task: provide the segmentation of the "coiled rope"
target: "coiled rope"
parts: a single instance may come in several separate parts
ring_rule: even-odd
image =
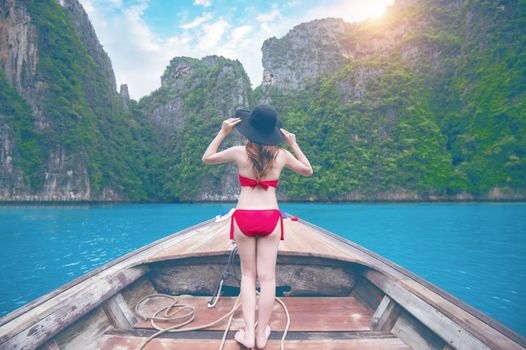
[[[155,293],[144,296],[135,306],[135,313],[144,320],[150,320],[151,326],[158,331],[144,341],[138,350],[142,350],[151,340],[167,332],[171,333],[204,329],[214,326],[229,317],[227,325],[224,331],[219,350],[223,349],[230,326],[235,312],[240,307],[240,295],[238,295],[232,308],[229,312],[212,322],[198,326],[183,328],[179,328],[190,323],[195,319],[196,314],[196,310],[194,306],[190,304],[179,303],[175,296],[165,294]],[[156,311],[151,315],[146,315],[141,312],[140,308],[145,301],[155,298],[162,298],[170,300],[172,302]],[[229,270],[232,266],[233,256],[238,247],[235,247],[231,253],[226,267],[222,277],[214,300],[208,303],[209,308],[215,306],[220,296],[224,278],[229,274]],[[282,338],[280,344],[280,349],[285,350],[284,342],[290,325],[290,315],[284,302],[276,296],[275,299],[282,307],[286,315],[287,320]],[[180,321],[180,323],[164,328],[157,325],[155,321]],[[187,310],[187,312],[179,315],[183,310]],[[238,283],[239,279],[235,276]],[[163,316],[159,316],[162,312]]]

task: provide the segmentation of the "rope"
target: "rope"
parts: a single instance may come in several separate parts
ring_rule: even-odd
[[[234,259],[237,252],[237,246],[233,242],[234,247],[230,252],[228,260],[224,270],[220,279],[217,285],[216,291],[207,304],[209,308],[215,307],[215,306],[219,299],[221,290],[223,285],[224,281],[230,277],[237,281],[240,286],[240,280],[239,276],[235,273],[234,268]]]
[[[159,294],[152,294],[144,297],[136,305],[135,310],[137,314],[145,320],[150,319],[151,325],[158,331],[144,341],[139,350],[141,350],[153,339],[167,332],[179,332],[203,329],[211,327],[219,323],[228,316],[233,315],[239,306],[239,296],[237,297],[233,308],[229,312],[218,319],[212,322],[199,326],[184,328],[179,328],[193,321],[196,311],[192,305],[188,304],[177,304],[175,298],[171,295]],[[154,320],[162,320],[166,321],[171,320],[169,316],[166,316],[166,311],[177,306],[182,307],[188,307],[192,309],[192,315],[188,320],[164,329],[155,324]],[[141,313],[138,312],[138,306],[146,300],[152,298],[160,296],[169,297],[175,299],[173,303],[157,311],[151,316],[145,316]],[[156,316],[156,315],[165,310],[165,317],[160,318]],[[176,320],[181,317],[178,317],[173,319]],[[176,313],[175,311],[172,315]]]
[[[142,350],[151,340],[167,332],[171,333],[204,329],[214,326],[229,317],[227,325],[223,334],[219,350],[223,349],[230,326],[235,312],[240,307],[240,295],[238,295],[232,308],[229,312],[212,322],[198,326],[183,328],[179,328],[190,323],[194,320],[197,312],[194,306],[189,304],[178,303],[177,298],[171,295],[155,293],[144,296],[135,306],[135,313],[144,320],[150,320],[152,327],[158,331],[146,339],[142,344],[138,350]],[[163,298],[171,300],[171,303],[159,309],[152,316],[144,315],[140,310],[140,306],[147,300],[153,298]],[[208,307],[214,307],[217,303],[220,296],[223,280],[232,275],[239,282],[238,277],[228,271],[233,267],[233,257],[237,248],[236,246],[231,252],[227,265],[220,281],[217,292],[208,303]],[[279,297],[274,297],[282,307],[286,315],[287,320],[285,328],[280,344],[280,349],[285,350],[284,342],[290,325],[290,315],[284,302]],[[181,319],[181,322],[167,328],[163,328],[157,325],[154,321],[177,321]],[[181,315],[176,315],[180,312],[185,309],[189,311]],[[163,316],[157,316],[163,311]],[[258,295],[261,293],[256,291]]]

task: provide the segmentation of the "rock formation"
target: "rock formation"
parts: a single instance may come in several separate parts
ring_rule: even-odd
[[[280,183],[279,200],[330,200],[517,199],[526,197],[524,102],[526,98],[522,76],[526,76],[522,34],[526,9],[515,2],[466,2],[459,0],[397,0],[380,19],[351,24],[337,18],[318,19],[296,25],[283,38],[268,38],[262,45],[263,82],[253,92],[241,62],[214,55],[201,58],[173,57],[161,77],[161,87],[139,101],[130,100],[127,84],[121,84],[118,92],[110,59],[99,42],[86,13],[77,0],[32,1],[0,0],[0,201],[170,200],[174,201],[235,200],[239,192],[234,165],[202,166],[200,157],[226,117],[233,116],[235,109],[264,102],[276,105],[287,129],[290,125],[310,157],[317,176],[305,179],[285,172]],[[244,141],[236,131],[223,143],[224,148]]]

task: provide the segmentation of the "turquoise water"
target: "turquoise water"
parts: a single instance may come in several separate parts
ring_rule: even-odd
[[[521,203],[485,204],[281,204],[281,209],[349,239],[405,267],[520,333],[526,336],[526,204]],[[0,206],[0,282],[0,316],[117,257],[167,235],[210,218],[235,206],[233,203],[219,204],[136,204],[57,206]]]

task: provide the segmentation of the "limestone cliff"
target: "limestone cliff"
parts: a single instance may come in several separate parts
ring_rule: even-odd
[[[37,40],[38,33],[35,26],[31,23],[31,19],[24,3],[14,0],[7,0],[0,3],[0,64],[6,78],[10,86],[14,87],[18,92],[28,103],[31,107],[35,120],[35,127],[39,129],[45,128],[48,124],[43,114],[42,97],[45,83],[36,79],[38,57]]]
[[[372,19],[357,23],[348,23],[339,18],[327,18],[314,20],[294,26],[283,38],[272,37],[264,41],[262,48],[263,78],[261,85],[266,88],[275,88],[279,90],[300,90],[319,82],[319,79],[333,74],[344,65],[357,59],[380,58],[403,61],[418,71],[436,70],[447,53],[438,41],[430,36],[423,35],[431,28],[437,31],[452,30],[451,26],[459,26],[462,19],[461,13],[463,1],[440,0],[435,2],[411,0],[399,0],[388,8],[381,19]],[[452,46],[457,44],[454,37],[444,38],[443,43]],[[444,19],[446,13],[450,22]],[[435,13],[435,9],[440,9],[440,13]]]
[[[460,0],[397,0],[380,19],[351,24],[336,18],[320,19],[296,25],[283,38],[270,38],[263,43],[263,83],[251,92],[248,78],[240,62],[213,55],[202,58],[174,57],[161,77],[161,87],[138,102],[130,99],[126,83],[117,90],[111,62],[98,41],[87,16],[77,0],[26,1],[0,0],[0,200],[165,200],[170,201],[235,200],[239,192],[234,165],[203,166],[200,157],[226,117],[233,115],[235,109],[269,101],[277,107],[286,128],[295,133],[314,167],[315,176],[306,178],[284,171],[278,194],[280,200],[518,199],[526,197],[526,129],[524,31],[525,7],[515,2],[468,2]],[[236,131],[225,140],[223,148],[243,141]]]
[[[248,106],[250,89],[245,72],[239,61],[233,61],[217,56],[207,56],[200,60],[188,57],[176,57],[171,60],[161,78],[161,87],[140,101],[140,106],[148,119],[159,133],[171,135],[183,127],[187,115],[202,110],[206,101],[210,101],[214,113],[231,116],[237,107]],[[198,94],[202,100],[196,100]],[[206,91],[202,90],[206,85]]]
[[[293,89],[302,89],[317,81],[320,77],[332,74],[346,62],[351,53],[342,45],[345,36],[351,25],[338,18],[327,18],[300,24],[295,26],[282,38],[273,37],[264,41],[262,48],[263,80],[261,84],[265,87],[273,87],[284,90]]]
[[[176,57],[172,59],[161,77],[161,87],[139,101],[140,108],[158,135],[157,141],[167,162],[168,169],[162,176],[164,186],[163,195],[167,198],[181,200],[235,200],[239,189],[235,182],[235,170],[233,166],[213,168],[202,166],[200,158],[207,145],[219,130],[223,120],[234,115],[235,109],[249,106],[250,86],[249,79],[240,62],[213,55],[198,59],[187,57]],[[235,131],[229,137],[224,146],[240,143],[240,136]]]
[[[105,51],[99,41],[87,14],[80,3],[76,0],[58,0],[59,3],[65,11],[71,23],[75,27],[75,31],[81,41],[86,48],[88,54],[96,63],[97,68],[101,71],[104,78],[112,88],[112,91],[116,91],[116,86],[115,77],[109,56]]]
[[[127,198],[121,191],[95,178],[97,183],[93,185],[95,157],[88,145],[88,140],[67,140],[67,132],[73,137],[78,133],[84,133],[81,123],[91,123],[94,131],[101,126],[96,117],[102,101],[118,101],[118,94],[115,89],[115,79],[110,60],[100,44],[86,13],[77,0],[62,0],[55,2],[40,2],[7,0],[0,2],[0,70],[7,85],[2,93],[9,96],[0,114],[0,123],[2,150],[0,154],[0,200],[37,200],[41,201],[74,200],[118,200]],[[16,140],[23,128],[20,116],[15,115],[20,111],[6,106],[10,104],[22,105],[27,104],[30,108],[30,116],[24,117],[31,122],[34,134],[31,146],[25,137]],[[44,42],[53,36],[66,47],[52,49],[54,57],[47,51],[52,44]],[[37,180],[30,170],[31,166],[36,167],[40,162],[43,168]],[[77,50],[71,58],[59,49]],[[63,64],[79,64],[78,69]],[[70,83],[61,80],[63,76],[68,76]],[[24,100],[14,102],[17,94]],[[33,160],[26,155],[33,150]],[[90,60],[85,64],[79,63],[85,59]],[[70,124],[69,131],[63,128]],[[22,142],[26,142],[26,148],[22,147]],[[78,143],[74,147],[71,142]]]
[[[470,2],[459,0],[397,0],[380,19],[373,19],[350,25],[335,19],[316,20],[296,26],[285,37],[268,39],[263,46],[264,78],[254,97],[257,102],[273,103],[281,111],[285,127],[296,133],[312,158],[318,178],[292,181],[287,193],[293,198],[315,200],[400,199],[517,199],[526,197],[526,159],[522,156],[526,145],[526,127],[524,120],[526,93],[522,80],[526,73],[526,60],[523,54],[525,7],[516,2]],[[331,47],[329,55],[323,49],[324,43]]]

